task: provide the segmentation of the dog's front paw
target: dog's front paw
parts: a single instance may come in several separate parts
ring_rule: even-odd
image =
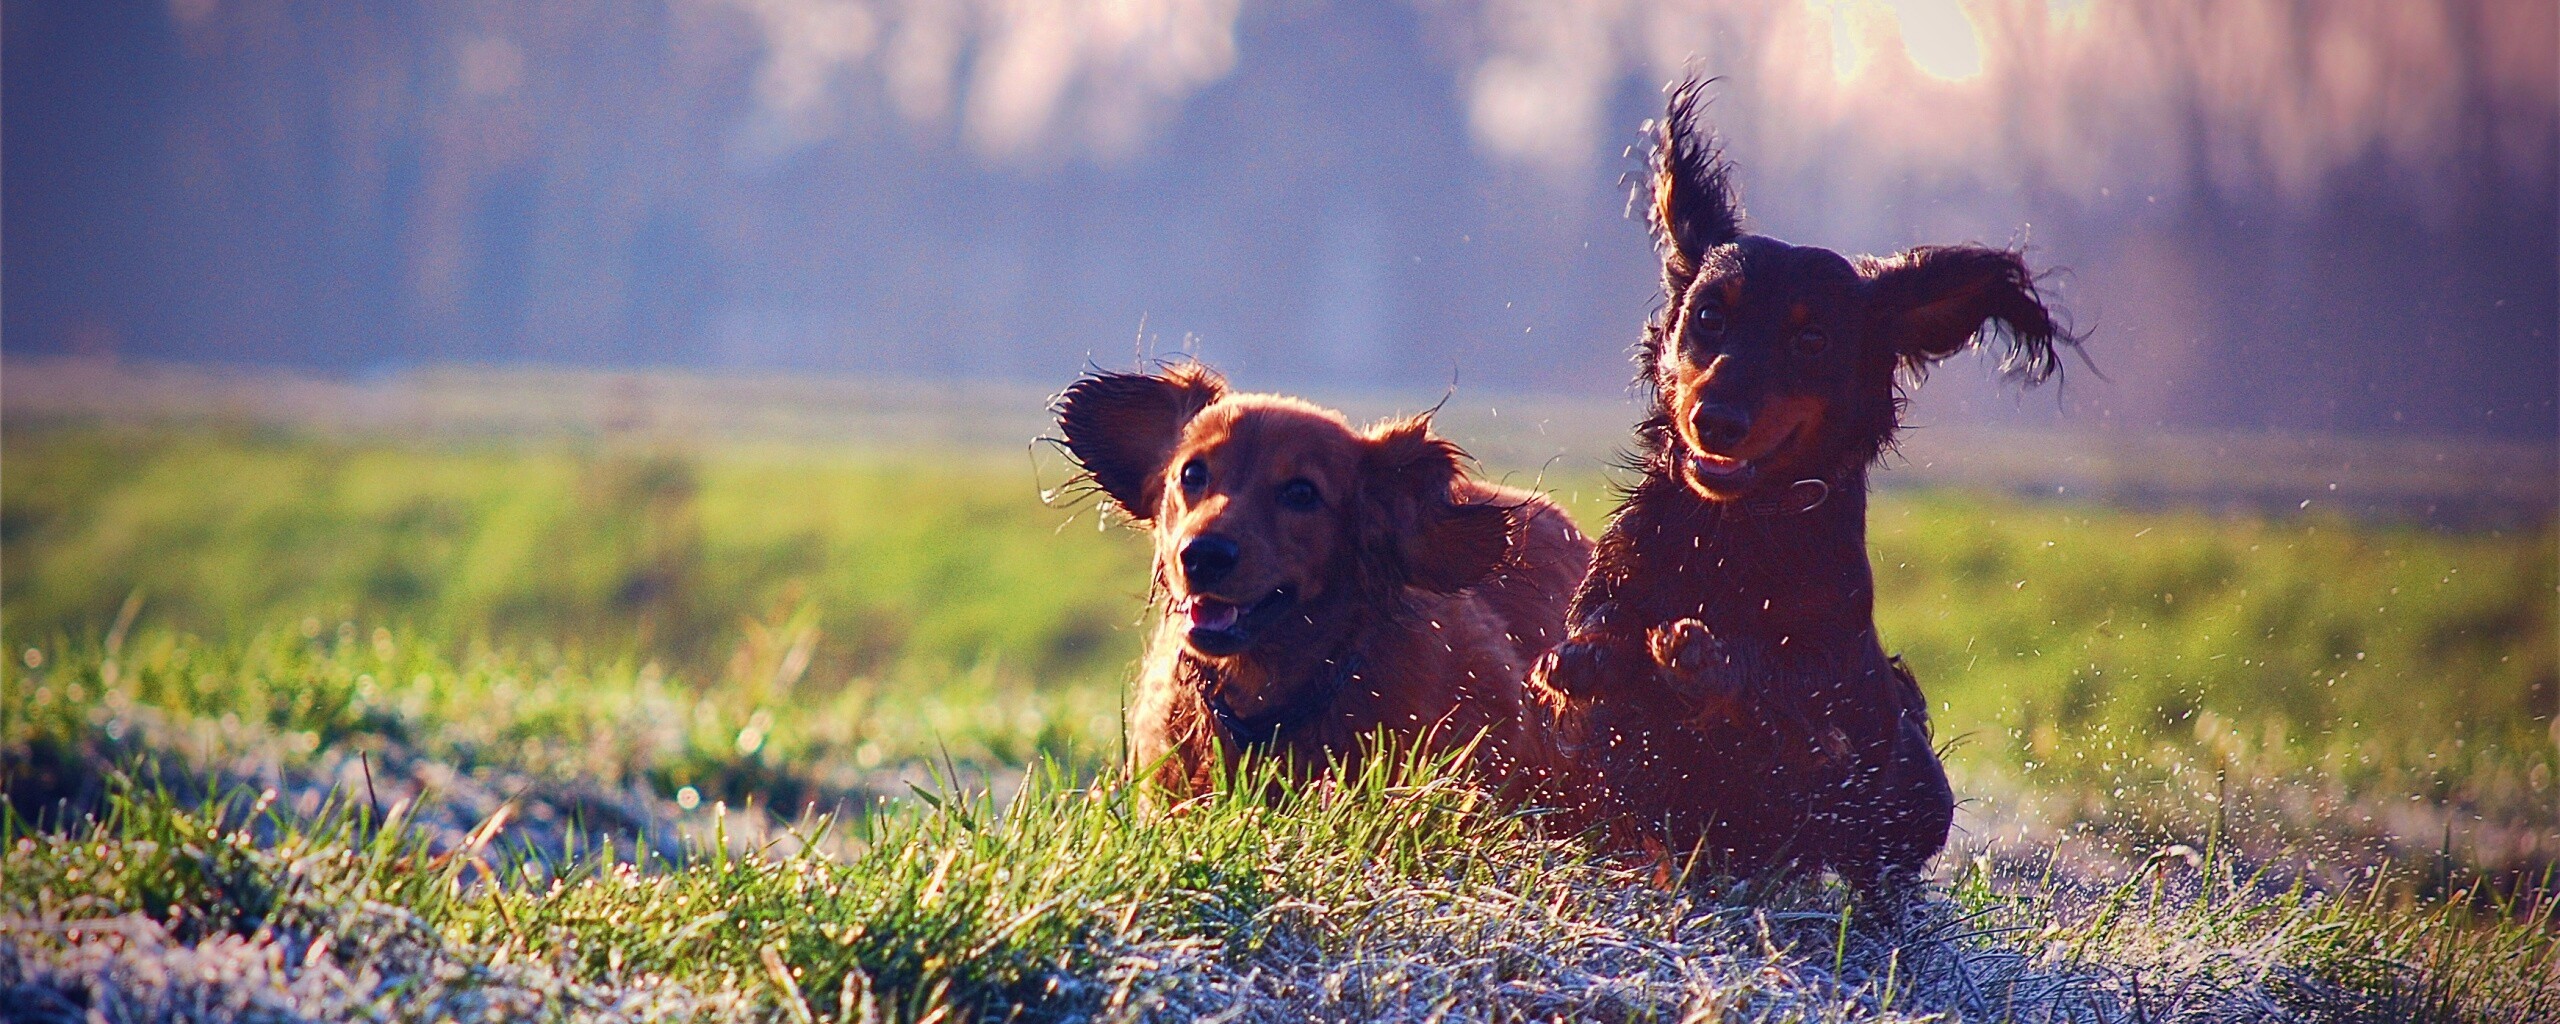
[[[1710,629],[1697,619],[1686,618],[1655,626],[1647,636],[1649,652],[1664,681],[1684,693],[1703,698],[1729,698],[1741,689],[1737,652],[1714,635]]]
[[[1657,666],[1678,676],[1692,676],[1721,665],[1729,660],[1722,644],[1702,622],[1693,617],[1655,626],[1648,634],[1648,647]]]
[[[1647,635],[1647,644],[1657,675],[1665,685],[1691,702],[1699,712],[1694,724],[1707,725],[1737,717],[1742,710],[1743,695],[1751,687],[1750,670],[1736,648],[1720,640],[1699,619],[1687,618],[1655,626]]]
[[[1577,701],[1594,697],[1610,687],[1613,679],[1631,670],[1640,670],[1639,655],[1623,640],[1614,636],[1585,634],[1565,641],[1542,657],[1531,673],[1531,678],[1538,687],[1568,701]]]

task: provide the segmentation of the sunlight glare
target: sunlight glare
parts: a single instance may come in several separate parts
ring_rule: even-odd
[[[1844,84],[1859,77],[1867,67],[1886,24],[1890,24],[1912,66],[1927,77],[1957,83],[1980,76],[1984,68],[1984,48],[1979,28],[1959,0],[1806,0],[1807,9],[1830,28],[1834,78]]]
[[[1905,49],[1915,67],[1925,74],[1945,81],[1962,81],[1982,74],[1984,59],[1981,36],[1976,25],[1957,0],[1897,0],[1896,7]]]

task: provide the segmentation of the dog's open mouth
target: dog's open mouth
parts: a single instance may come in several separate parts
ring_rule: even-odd
[[[1250,645],[1254,637],[1289,611],[1296,602],[1294,587],[1280,586],[1248,607],[1211,597],[1195,596],[1181,600],[1174,609],[1187,617],[1189,627],[1186,637],[1189,645],[1199,652],[1213,656],[1226,656],[1240,652]]]
[[[1764,446],[1755,454],[1748,456],[1731,456],[1706,452],[1692,448],[1684,460],[1683,465],[1693,484],[1700,490],[1714,494],[1729,495],[1742,491],[1757,480],[1761,467],[1789,449],[1798,430],[1791,426],[1775,443]]]
[[[1709,484],[1736,487],[1746,484],[1755,476],[1756,460],[1729,457],[1703,453],[1692,453],[1688,459],[1688,470],[1696,478]]]

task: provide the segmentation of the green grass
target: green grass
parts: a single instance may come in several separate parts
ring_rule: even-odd
[[[2552,862],[2560,763],[2552,717],[2560,705],[2560,536],[2548,525],[2522,533],[2447,534],[2331,518],[2220,518],[1929,495],[1889,497],[1872,517],[1880,624],[1889,646],[1906,655],[1938,709],[1960,765],[2048,798],[2044,817],[2114,823],[2159,840],[2201,835],[2218,820],[2268,856],[2284,849],[2351,863],[2378,855],[2453,857],[2528,873]]]
[[[1145,580],[1141,551],[1091,528],[1061,537],[1065,516],[1041,505],[1032,470],[1019,454],[938,453],[888,459],[799,448],[734,447],[711,453],[566,442],[397,445],[320,441],[269,434],[112,429],[61,432],[18,430],[3,440],[8,483],[0,500],[0,539],[12,565],[4,607],[14,637],[102,634],[130,595],[140,595],[153,623],[209,635],[233,635],[314,618],[326,629],[346,620],[500,643],[574,645],[596,654],[645,656],[697,675],[723,667],[746,619],[779,625],[807,606],[823,634],[793,677],[830,681],[910,669],[938,674],[997,660],[1014,679],[1086,684],[1107,678],[1136,650],[1136,604]]]
[[[1223,1009],[1274,1019],[1902,1020],[1937,1014],[2020,1020],[2122,1019],[2525,1020],[2560,1011],[2560,952],[2548,906],[2484,925],[2457,907],[2393,899],[2384,887],[2338,894],[2264,890],[2212,860],[2187,868],[2168,860],[2098,894],[2003,879],[1977,865],[1891,923],[1821,885],[1718,886],[1676,895],[1488,811],[1448,777],[1409,763],[1266,804],[1255,784],[1153,814],[1115,774],[1087,783],[1044,770],[1006,802],[952,793],[869,819],[847,843],[799,832],[790,847],[734,852],[714,839],[678,865],[646,870],[603,854],[552,863],[491,853],[502,817],[439,851],[439,834],[340,800],[304,815],[279,814],[272,800],[190,806],[146,791],[82,830],[0,829],[0,908],[15,924],[0,969],[52,992],[117,992],[135,1019],[166,1019],[172,1006],[255,995],[315,1016],[428,1021],[492,1006],[517,1017],[751,1019],[1188,1019]],[[228,959],[300,962],[293,985],[227,966],[134,983],[129,959],[175,957],[190,969]]]
[[[1018,453],[923,452],[893,457],[793,446],[731,445],[697,450],[593,442],[447,441],[403,445],[240,430],[15,429],[5,439],[6,487],[0,487],[0,625],[20,656],[128,635],[138,655],[188,635],[190,658],[256,659],[351,628],[370,645],[378,629],[396,652],[458,664],[510,663],[515,676],[565,672],[563,685],[522,685],[534,702],[519,716],[514,694],[405,691],[417,672],[388,664],[372,673],[405,707],[480,729],[510,727],[567,749],[595,704],[664,722],[647,753],[576,755],[677,787],[713,777],[734,800],[779,776],[742,760],[801,766],[781,776],[956,761],[1017,767],[1039,751],[1109,761],[1118,747],[1118,687],[1139,652],[1146,553],[1143,539],[1090,512],[1044,506],[1040,486],[1058,484]],[[2193,837],[2247,802],[2238,839],[2271,856],[2295,848],[2331,860],[2434,857],[2527,873],[2556,855],[2548,809],[2560,798],[2560,538],[2549,525],[2520,533],[2449,534],[2334,519],[2121,512],[1951,493],[1885,493],[1872,516],[1880,615],[1888,645],[1907,655],[1938,705],[1940,733],[1977,790],[2025,791],[2046,823],[2099,825],[2147,843]],[[150,707],[184,697],[191,714],[255,696],[235,692],[240,673],[187,665],[132,699]],[[1559,491],[1595,527],[1608,510],[1602,480],[1560,481]]]
[[[1935,701],[1971,826],[1919,920],[1885,928],[1818,886],[1674,898],[1553,838],[1473,810],[1450,783],[1373,778],[1280,805],[1215,799],[1170,816],[1137,813],[1116,777],[1120,688],[1139,650],[1145,541],[1039,497],[1060,480],[1013,453],[864,454],[798,445],[638,446],[597,441],[331,439],[275,432],[13,425],[0,439],[0,781],[17,813],[96,812],[12,834],[0,913],[28,922],[15,967],[159,992],[139,963],[196,963],[241,992],[311,984],[310,944],[337,942],[344,983],[306,1005],[506,1008],[555,1016],[834,1017],[846,992],[890,1017],[1121,1014],[1179,1019],[1239,1000],[1268,1015],[1669,1018],[1721,1005],[1732,1019],[1861,1019],[1903,1010],[2051,1019],[2073,1000],[2168,1020],[2155,999],[2191,999],[2196,1019],[2241,1019],[2270,1005],[2322,1019],[2524,1020],[2560,1011],[2547,868],[2560,853],[2554,530],[2458,534],[2316,517],[2208,517],[1938,492],[1881,494],[1872,521],[1882,627]],[[1558,491],[1595,528],[1607,509],[1601,480],[1563,481]]]

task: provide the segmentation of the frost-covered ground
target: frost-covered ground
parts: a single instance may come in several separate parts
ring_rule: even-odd
[[[1951,850],[1933,882],[1906,902],[1859,904],[1822,882],[1713,882],[1682,889],[1482,811],[1453,783],[1366,777],[1273,807],[1238,799],[1151,813],[1112,782],[1079,784],[1050,770],[1004,781],[1005,798],[949,792],[881,805],[859,822],[779,821],[751,808],[685,808],[644,792],[458,768],[406,751],[269,760],[236,748],[202,774],[203,750],[156,749],[148,789],[123,772],[98,777],[111,809],[78,825],[10,836],[0,910],[0,997],[15,1020],[919,1020],[933,1015],[1114,1020],[1776,1020],[2259,1021],[2540,1020],[2560,1013],[2560,956],[2548,907],[2484,915],[2461,903],[2415,901],[2389,878],[2349,891],[2280,887],[2209,849],[2173,846],[2139,863],[2010,847]]]

